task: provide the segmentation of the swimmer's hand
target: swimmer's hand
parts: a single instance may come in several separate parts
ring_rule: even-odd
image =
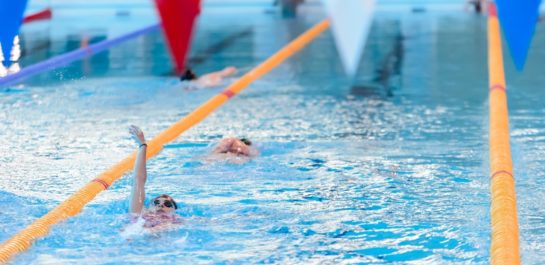
[[[129,128],[129,132],[138,145],[141,145],[146,143],[145,137],[144,134],[140,128],[134,125],[130,125]]]

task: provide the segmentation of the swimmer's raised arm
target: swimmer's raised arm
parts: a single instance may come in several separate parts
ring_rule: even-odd
[[[147,146],[144,135],[141,129],[136,126],[132,125],[129,128],[129,132],[139,147],[135,162],[134,169],[134,178],[129,211],[132,213],[139,214],[141,213],[143,208],[145,196],[145,183],[147,178],[146,163],[146,154]]]

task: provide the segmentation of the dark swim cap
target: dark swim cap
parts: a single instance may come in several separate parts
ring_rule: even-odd
[[[240,138],[240,141],[244,143],[245,145],[250,146],[251,146],[252,142],[249,140],[245,138]]]
[[[193,73],[190,69],[186,69],[184,73],[180,76],[180,81],[189,81],[197,79],[197,77],[195,73]]]

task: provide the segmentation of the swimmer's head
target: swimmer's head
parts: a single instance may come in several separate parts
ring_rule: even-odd
[[[180,76],[180,81],[189,81],[197,79],[197,75],[191,71],[191,69],[187,68],[184,73]]]
[[[252,145],[252,142],[249,140],[245,138],[240,138],[240,141],[244,143],[245,145],[250,146]]]
[[[176,203],[173,198],[167,195],[163,194],[153,199],[152,204],[154,204],[150,208],[155,212],[160,212],[169,213],[174,211],[178,208]]]
[[[215,152],[228,154],[232,154],[246,156],[250,156],[251,151],[250,147],[251,143],[248,139],[242,138],[243,139],[236,138],[232,137],[234,138],[227,138],[222,140],[218,145]]]

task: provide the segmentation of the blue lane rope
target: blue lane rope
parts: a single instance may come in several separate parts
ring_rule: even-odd
[[[4,86],[13,84],[20,80],[28,77],[48,70],[52,70],[67,64],[85,57],[99,52],[128,40],[158,29],[159,29],[161,24],[157,23],[115,38],[102,41],[61,55],[53,57],[44,61],[25,67],[19,72],[0,78],[0,86]]]

